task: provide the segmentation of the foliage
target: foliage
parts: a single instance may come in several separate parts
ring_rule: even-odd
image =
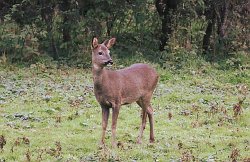
[[[35,25],[26,25],[22,28],[20,28],[13,23],[7,23],[9,24],[4,24],[1,28],[0,44],[1,52],[8,56],[9,59],[14,60],[28,61],[33,62],[31,61],[35,59],[35,57],[41,55],[41,53],[39,50],[39,42],[38,37],[45,37],[45,32],[43,31],[39,31]]]
[[[171,8],[172,0],[159,0],[155,1],[149,0],[145,1],[141,0],[129,1],[131,0],[124,1],[118,0],[114,1],[108,0],[85,1],[55,0],[51,1],[25,0],[20,0],[16,1],[3,1],[0,17],[1,21],[0,27],[1,31],[0,44],[1,49],[0,53],[6,55],[9,62],[24,61],[38,61],[37,57],[48,55],[57,60],[69,60],[74,64],[83,64],[84,67],[88,67],[90,60],[90,49],[89,42],[93,36],[98,36],[104,40],[108,37],[114,36],[118,38],[118,51],[129,53],[128,57],[142,53],[146,57],[153,61],[157,62],[161,56],[174,52],[190,51],[201,54],[203,49],[207,26],[211,21],[219,23],[212,26],[213,32],[205,39],[211,39],[208,45],[210,50],[206,55],[214,61],[223,55],[228,56],[238,51],[249,51],[249,45],[248,37],[249,29],[248,16],[249,10],[247,1],[235,1],[217,3],[217,0],[210,0],[209,3],[202,0],[189,0],[177,1],[177,8],[168,12],[163,11],[166,9]],[[164,23],[168,25],[168,32],[169,37],[165,52],[161,53],[158,49],[160,43],[159,39],[166,37],[161,29],[164,30]],[[219,24],[224,25],[225,35],[222,40],[214,28],[220,28]],[[214,11],[218,18],[226,14],[226,18],[224,24],[218,20],[212,20],[211,15]],[[229,12],[223,13],[218,10],[228,3]],[[165,18],[174,19],[166,22]],[[165,15],[172,15],[166,18]],[[161,7],[157,9],[158,13],[156,11],[156,7]]]

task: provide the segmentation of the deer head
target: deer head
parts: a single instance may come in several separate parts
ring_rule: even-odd
[[[97,38],[93,38],[92,43],[92,63],[94,67],[102,68],[108,65],[109,64],[113,64],[112,58],[111,58],[109,49],[115,44],[116,39],[114,38],[105,41],[101,44],[98,43],[98,39]]]

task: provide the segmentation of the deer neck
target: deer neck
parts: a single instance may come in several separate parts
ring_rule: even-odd
[[[98,66],[94,64],[92,68],[93,77],[94,83],[94,87],[96,88],[100,88],[101,86],[102,84],[103,86],[103,82],[105,78],[105,74],[107,70],[103,67]]]

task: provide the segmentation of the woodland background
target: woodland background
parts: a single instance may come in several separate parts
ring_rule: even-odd
[[[242,53],[249,55],[250,25],[249,19],[250,5],[249,0],[93,0],[5,0],[0,1],[0,54],[3,62],[36,62],[42,59],[50,57],[54,60],[63,60],[71,64],[78,65],[86,67],[90,67],[90,42],[94,35],[104,40],[113,36],[117,38],[117,45],[114,53],[126,57],[139,55],[162,65],[169,59],[178,59],[192,55],[201,56],[208,61],[216,61],[231,58],[229,62],[236,65],[239,61],[237,54]]]

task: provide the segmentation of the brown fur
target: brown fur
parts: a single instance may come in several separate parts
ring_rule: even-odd
[[[150,101],[154,90],[158,81],[158,76],[156,72],[153,68],[146,64],[135,64],[129,67],[119,70],[114,71],[106,69],[105,66],[109,63],[113,63],[111,58],[109,54],[109,50],[115,42],[115,38],[110,39],[102,44],[98,44],[97,38],[94,38],[92,42],[92,60],[93,68],[92,68],[94,84],[94,92],[97,100],[102,108],[102,126],[103,130],[102,135],[101,144],[105,144],[104,143],[105,134],[108,122],[109,113],[109,109],[112,108],[112,146],[116,146],[115,138],[116,134],[116,130],[117,120],[119,112],[121,105],[129,104],[135,102],[142,108],[142,122],[139,135],[137,142],[141,143],[142,134],[146,124],[146,118],[148,114],[150,125],[150,142],[154,142],[153,117],[153,109],[151,106]]]

